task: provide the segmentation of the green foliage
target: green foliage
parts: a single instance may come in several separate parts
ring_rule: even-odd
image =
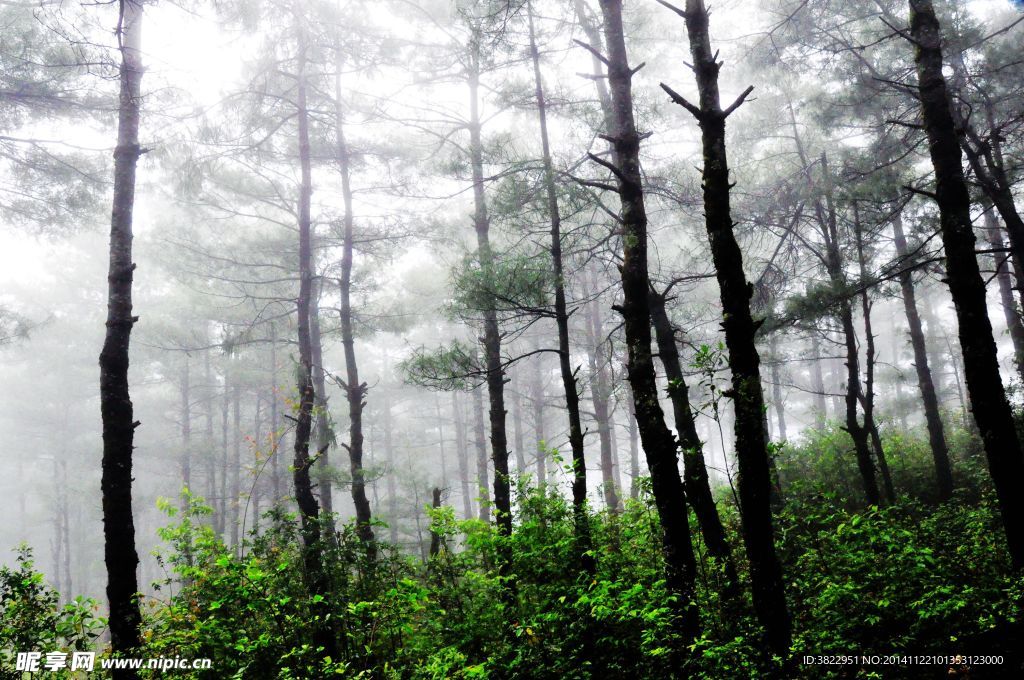
[[[458,520],[452,507],[429,508],[430,528],[443,547],[425,563],[380,543],[372,561],[350,525],[343,526],[321,556],[331,595],[310,597],[305,585],[302,542],[296,518],[277,509],[266,514],[262,533],[250,535],[239,550],[228,548],[206,523],[210,508],[188,494],[184,512],[165,500],[160,505],[175,522],[159,532],[168,549],[157,556],[170,574],[144,606],[144,656],[211,658],[213,669],[179,677],[210,678],[296,678],[331,677],[429,680],[447,678],[671,678],[676,671],[670,664],[680,644],[669,615],[676,608],[665,587],[660,528],[647,479],[620,513],[588,512],[598,570],[590,577],[578,568],[572,506],[564,495],[548,485],[531,486],[524,475],[515,484],[515,531],[507,538],[477,519]],[[892,434],[884,441],[902,496],[890,507],[863,509],[855,482],[843,483],[852,449],[844,431],[828,428],[782,448],[777,460],[784,478],[785,504],[775,519],[794,626],[794,654],[930,653],[934,650],[1007,655],[1020,648],[1024,579],[1011,571],[996,508],[972,449],[956,449],[957,498],[939,506],[928,501],[931,460],[925,441],[915,433]],[[724,575],[701,544],[695,518],[690,517],[699,563],[695,596],[704,632],[687,650],[691,678],[764,678],[776,662],[764,657],[747,587],[738,602],[723,598]],[[44,646],[84,648],[94,644],[98,623],[85,602],[58,609],[56,593],[45,586],[24,552],[18,569],[0,571],[3,647],[8,650]],[[749,565],[743,558],[738,515],[731,498],[724,494],[718,508],[736,554],[739,582],[750,583]],[[889,677],[883,668],[800,667],[794,677]],[[323,615],[339,640],[339,658],[325,660],[313,643],[311,623]],[[970,443],[970,436],[952,431],[950,442]]]
[[[513,315],[528,311],[545,310],[549,305],[549,293],[553,288],[552,273],[550,267],[549,256],[514,253],[505,253],[498,257],[486,259],[475,256],[466,257],[462,267],[453,273],[454,296],[451,309],[454,315],[465,318],[478,318],[485,312],[492,310],[504,315]]]
[[[16,567],[0,567],[0,677],[15,667],[16,653],[34,651],[87,651],[94,647],[105,626],[105,621],[97,616],[98,604],[93,600],[80,597],[62,606],[59,593],[45,582],[43,574],[35,570],[31,550],[23,545],[17,549]]]
[[[476,350],[457,340],[450,344],[431,350],[420,348],[416,350],[399,364],[399,370],[408,384],[446,391],[465,390],[481,382],[481,377],[484,369],[479,364]]]

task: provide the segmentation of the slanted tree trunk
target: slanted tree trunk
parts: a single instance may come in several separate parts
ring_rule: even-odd
[[[995,341],[987,311],[985,286],[975,254],[975,239],[970,214],[970,199],[964,176],[957,133],[950,110],[950,100],[942,70],[941,31],[931,0],[909,0],[911,37],[914,41],[920,106],[936,181],[935,197],[940,213],[941,234],[946,256],[947,281],[955,304],[966,380],[976,423],[984,444],[1013,563],[1016,569],[1024,568],[1024,496],[1019,491],[1024,478],[1024,459],[1000,375]]]
[[[132,502],[132,474],[134,430],[138,425],[134,418],[128,380],[130,333],[137,318],[132,313],[132,284],[135,265],[132,261],[132,230],[137,160],[142,152],[138,136],[140,113],[142,67],[140,54],[143,5],[139,0],[122,0],[120,21],[120,88],[117,145],[114,152],[114,189],[109,248],[108,303],[105,340],[100,355],[100,396],[103,447],[101,484],[110,635],[113,654],[126,657],[138,656],[141,616],[137,598],[138,582],[136,573],[139,562],[136,546]],[[117,680],[139,677],[133,669],[114,669],[111,676]]]
[[[701,441],[697,432],[675,336],[675,330],[667,314],[665,306],[665,293],[660,294],[652,290],[650,297],[651,316],[656,337],[658,351],[668,384],[667,391],[673,406],[673,413],[684,465],[684,487],[687,500],[694,510],[708,553],[720,564],[724,566],[729,588],[733,595],[738,588],[738,581],[730,547],[711,490]]]
[[[991,208],[984,211],[986,229],[989,243],[997,251],[994,255],[997,282],[999,289],[1000,299],[1008,332],[1010,336],[1014,350],[1014,365],[1021,380],[1024,385],[1024,329],[1013,293],[1013,284],[1007,255],[1002,252],[1005,248],[1005,244],[1000,226]]]
[[[296,17],[298,33],[298,54],[296,99],[298,131],[298,150],[301,176],[299,189],[298,214],[299,247],[298,254],[300,284],[296,307],[299,359],[297,387],[299,402],[294,438],[293,483],[301,521],[304,573],[307,588],[312,597],[320,596],[321,600],[311,605],[313,613],[320,612],[318,622],[313,625],[312,638],[314,646],[323,648],[321,654],[325,657],[338,658],[336,641],[326,617],[326,611],[329,586],[321,558],[324,545],[320,520],[320,506],[314,494],[311,473],[314,460],[310,455],[313,410],[316,399],[312,373],[313,367],[311,338],[312,252],[311,197],[312,191],[309,116],[307,105],[307,49],[305,32],[300,19]]]
[[[753,291],[745,276],[741,251],[734,235],[730,209],[730,187],[725,138],[726,119],[743,101],[752,88],[748,88],[728,109],[721,109],[718,81],[720,65],[711,49],[707,8],[702,0],[687,0],[685,11],[677,10],[685,20],[699,96],[699,106],[694,106],[663,85],[668,93],[695,116],[701,128],[703,153],[703,194],[706,224],[723,310],[723,323],[732,377],[732,396],[735,412],[736,455],[739,468],[739,491],[742,532],[751,568],[753,603],[759,621],[765,630],[765,641],[773,653],[788,660],[791,638],[791,624],[785,597],[781,565],[775,551],[771,504],[772,488],[763,413],[763,396],[755,337],[758,326],[752,319],[749,301]]]
[[[531,56],[534,74],[535,96],[538,114],[551,241],[550,247],[554,284],[554,311],[557,330],[559,363],[569,424],[569,438],[572,460],[573,480],[572,487],[574,526],[577,558],[583,571],[592,575],[597,567],[592,552],[591,532],[586,506],[587,486],[584,441],[580,413],[578,387],[571,361],[569,334],[569,318],[566,299],[562,249],[561,222],[547,123],[547,109],[540,67],[540,57],[536,42],[532,2],[526,1]],[[497,499],[498,487],[496,482],[495,493]],[[492,422],[492,441],[494,435]],[[495,457],[497,479],[497,461]]]
[[[340,323],[346,371],[346,378],[343,384],[349,411],[349,441],[346,447],[349,457],[351,480],[351,494],[356,513],[356,533],[366,548],[368,556],[372,562],[376,557],[371,508],[366,492],[366,483],[363,462],[364,449],[363,414],[368,387],[360,380],[355,352],[353,319],[351,303],[352,275],[354,259],[354,222],[353,195],[351,185],[351,157],[345,134],[344,110],[341,81],[342,65],[339,56],[335,79],[335,130],[337,146],[337,161],[341,182],[341,191],[344,209],[342,242],[341,275],[338,282],[340,297]]]
[[[617,309],[623,316],[628,356],[627,373],[633,393],[637,425],[650,470],[654,497],[662,529],[662,545],[665,561],[667,589],[678,598],[672,623],[686,645],[700,633],[699,613],[693,603],[696,567],[684,494],[677,462],[677,442],[666,424],[659,400],[651,346],[652,336],[649,305],[648,246],[647,223],[639,155],[641,138],[635,126],[632,95],[632,77],[636,71],[629,66],[623,33],[621,0],[601,0],[604,23],[607,75],[613,112],[612,126],[606,136],[612,147],[612,162],[591,154],[590,158],[610,170],[616,178],[616,188],[621,202],[620,217],[622,228],[623,260],[620,268],[624,303]],[[683,650],[675,650],[681,659]]]

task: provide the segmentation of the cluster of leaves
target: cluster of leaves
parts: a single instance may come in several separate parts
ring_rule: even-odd
[[[0,678],[15,667],[15,655],[20,652],[88,651],[95,646],[97,639],[107,626],[105,620],[96,615],[100,606],[93,600],[78,598],[64,605],[60,605],[60,594],[45,582],[43,574],[35,570],[30,548],[22,546],[18,549],[14,567],[0,567]]]

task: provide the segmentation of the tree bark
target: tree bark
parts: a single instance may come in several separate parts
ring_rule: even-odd
[[[231,482],[230,495],[230,544],[239,554],[240,538],[239,534],[240,524],[240,505],[241,489],[240,485],[241,465],[241,421],[240,386],[236,380],[232,390],[232,399],[233,427],[232,452],[230,466],[230,478]]]
[[[571,361],[571,351],[569,337],[569,318],[566,299],[562,248],[561,221],[548,132],[547,109],[540,67],[540,57],[536,41],[532,3],[528,0],[526,6],[529,32],[530,50],[534,75],[535,95],[541,139],[544,180],[551,237],[550,252],[553,270],[554,288],[554,311],[557,330],[559,363],[569,424],[569,438],[572,460],[573,479],[572,488],[574,527],[577,557],[582,571],[592,575],[597,570],[592,550],[591,532],[586,504],[587,489],[585,449],[580,413],[578,387]],[[496,473],[495,495],[497,500],[497,461],[495,457]],[[507,476],[507,451],[505,455]],[[506,533],[511,532],[510,524]],[[494,435],[492,423],[492,440]]]
[[[708,552],[725,570],[729,589],[733,595],[738,588],[738,578],[725,531],[720,519],[711,489],[703,451],[703,445],[698,435],[676,341],[674,328],[666,312],[664,295],[652,291],[650,295],[650,309],[657,342],[658,352],[668,383],[667,392],[671,400],[674,418],[684,465],[684,487],[686,498],[693,508]]]
[[[626,388],[627,392],[626,396],[624,400],[627,412],[627,433],[629,441],[630,457],[630,475],[631,479],[630,490],[630,498],[636,500],[639,496],[639,479],[640,475],[639,456],[639,440],[632,391],[627,382]]]
[[[340,296],[340,323],[346,370],[346,379],[343,385],[348,406],[349,418],[349,441],[346,447],[349,455],[351,482],[351,494],[356,513],[356,532],[366,548],[368,556],[372,562],[376,557],[371,508],[366,492],[365,470],[363,465],[364,441],[362,418],[368,390],[366,383],[360,380],[356,355],[351,301],[352,273],[354,262],[354,222],[353,195],[351,185],[351,158],[345,134],[344,110],[341,81],[342,64],[339,56],[335,79],[335,129],[337,145],[337,162],[342,185],[341,190],[344,210],[341,273],[338,283]]]
[[[861,401],[864,417],[865,427],[870,435],[882,477],[887,499],[891,503],[896,501],[894,487],[877,424],[874,418],[875,392],[874,394],[876,353],[872,328],[871,311],[872,306],[866,285],[860,293],[863,322],[865,331],[865,358],[866,368],[863,394]],[[858,204],[854,200],[854,228],[860,278],[863,283],[868,280],[866,260],[864,250],[863,235]]]
[[[781,442],[787,441],[787,429],[785,415],[785,407],[782,390],[780,365],[781,361],[779,354],[777,336],[776,334],[772,334],[770,341],[770,350],[772,354],[771,379],[772,381],[772,400],[775,411],[778,431],[778,440]]]
[[[298,205],[298,223],[299,243],[298,254],[300,285],[296,306],[299,359],[297,387],[299,402],[294,438],[293,483],[301,521],[306,586],[312,597],[321,596],[321,603],[312,605],[313,612],[320,611],[318,622],[313,625],[312,638],[315,647],[321,648],[323,657],[338,658],[336,641],[326,617],[327,598],[329,594],[327,578],[321,559],[324,546],[320,520],[320,506],[313,492],[311,468],[315,461],[310,455],[313,410],[316,399],[312,373],[313,366],[311,337],[312,251],[311,197],[312,193],[311,160],[309,133],[309,113],[307,105],[307,48],[305,32],[300,18],[296,17],[298,38],[297,93],[298,152],[301,174]]]
[[[429,557],[434,558],[439,554],[442,548],[442,538],[440,534],[436,532],[432,523],[430,532],[431,538],[429,550]],[[431,506],[435,511],[441,507],[441,489],[435,486],[432,491],[432,501]]]
[[[839,297],[836,303],[846,351],[847,380],[845,394],[845,429],[853,441],[857,463],[868,505],[880,505],[882,501],[879,490],[875,466],[869,445],[869,431],[867,426],[860,423],[857,412],[862,395],[859,366],[859,352],[850,297],[846,294],[847,284],[842,255],[840,250],[836,208],[831,174],[826,153],[822,152],[820,161],[825,189],[825,210],[818,209],[818,222],[826,248],[826,268],[834,291]]]
[[[679,475],[676,440],[666,424],[659,399],[651,347],[652,337],[649,305],[648,246],[647,222],[639,154],[641,138],[636,128],[633,111],[632,80],[635,71],[629,66],[623,31],[621,0],[601,0],[606,50],[607,77],[613,112],[613,124],[606,137],[612,146],[612,162],[600,162],[614,174],[621,205],[620,216],[622,228],[623,260],[620,268],[624,302],[618,309],[623,317],[628,356],[627,373],[633,393],[637,425],[650,470],[654,497],[662,529],[662,542],[666,571],[666,586],[677,598],[673,624],[686,646],[700,634],[699,613],[693,603],[696,566],[682,481]],[[683,658],[683,650],[675,650],[679,657]]]
[[[1014,567],[1024,569],[1024,498],[1019,491],[1024,479],[1024,460],[1000,374],[995,342],[987,311],[985,286],[975,254],[975,239],[970,216],[970,199],[964,176],[957,133],[950,110],[950,100],[942,70],[941,31],[931,0],[909,0],[911,37],[914,41],[919,100],[936,182],[935,195],[940,213],[941,233],[946,255],[947,281],[955,304],[966,380],[975,419],[984,444]]]
[[[206,458],[207,477],[206,492],[207,496],[206,500],[212,509],[216,509],[217,486],[216,469],[216,447],[214,429],[214,403],[217,393],[211,363],[211,350],[204,352],[204,396],[205,442],[204,446]],[[216,516],[214,513],[211,517],[211,524],[216,532]]]
[[[533,425],[536,448],[536,458],[535,463],[538,488],[542,487],[547,481],[546,465],[547,461],[547,450],[544,402],[545,398],[541,355],[534,356],[531,387],[531,397],[533,416]]]
[[[699,107],[686,103],[701,127],[703,154],[703,191],[705,218],[723,311],[723,323],[732,377],[732,396],[735,412],[736,455],[739,468],[739,491],[742,532],[751,568],[753,603],[759,621],[765,630],[765,641],[772,652],[787,660],[790,654],[791,626],[785,595],[781,565],[776,554],[771,506],[772,487],[764,421],[762,387],[755,337],[758,326],[752,319],[749,301],[753,291],[745,276],[741,251],[735,237],[730,211],[730,186],[725,137],[726,118],[744,99],[750,88],[726,110],[721,109],[718,81],[720,65],[711,49],[707,8],[702,0],[687,0],[684,15],[699,95]],[[682,104],[683,99],[676,94],[673,99]]]
[[[815,408],[816,423],[818,430],[823,429],[827,418],[827,405],[820,347],[820,342],[816,333],[812,332],[811,337],[811,363],[810,367]]]
[[[473,510],[468,458],[467,436],[467,430],[462,407],[458,400],[457,393],[452,391],[452,408],[455,420],[457,461],[459,473],[463,506],[463,519],[470,519],[474,515]]]
[[[504,399],[504,372],[501,359],[501,338],[494,301],[484,311],[484,325],[483,344],[489,405],[491,456],[494,467],[493,492],[494,509],[499,530],[503,535],[509,536],[512,530],[511,497],[508,470],[508,453]],[[478,37],[474,37],[471,46],[468,79],[470,95],[470,157],[473,179],[474,210],[473,223],[476,234],[480,266],[485,271],[492,270],[495,259],[490,243],[488,214],[484,190],[482,126],[479,111],[480,46]]]
[[[315,479],[321,507],[322,529],[326,540],[333,540],[335,532],[333,513],[333,499],[330,464],[330,436],[328,404],[326,394],[326,376],[323,361],[323,347],[320,323],[320,306],[319,301],[323,293],[324,279],[315,274],[310,299],[310,328],[312,373],[315,396],[314,413],[314,423],[312,436],[317,454]]]
[[[479,520],[490,523],[491,504],[488,491],[488,475],[486,436],[484,420],[483,397],[481,389],[478,387],[473,389],[473,407],[475,442],[477,454],[477,483]]]
[[[384,448],[388,471],[387,478],[389,541],[393,546],[397,546],[399,540],[398,509],[397,466],[392,437],[392,417],[390,392],[383,390],[383,408]]]
[[[281,482],[279,449],[281,440],[279,414],[279,384],[277,350],[277,333],[276,324],[271,323],[270,351],[271,373],[270,395],[271,405],[271,427],[270,440],[272,505],[276,507],[281,498]]]
[[[183,362],[181,376],[181,434],[182,440],[181,465],[182,483],[184,489],[190,490],[191,486],[191,387],[190,363],[188,355],[186,354]]]
[[[132,284],[135,265],[132,261],[132,229],[137,161],[141,153],[138,136],[140,113],[142,67],[140,51],[143,4],[137,0],[122,0],[120,21],[120,86],[117,145],[114,152],[114,187],[109,248],[108,303],[105,340],[100,355],[100,393],[103,447],[101,484],[104,533],[104,556],[108,579],[106,589],[109,606],[109,624],[113,654],[126,657],[136,656],[141,643],[140,636],[141,615],[137,598],[138,582],[136,573],[139,562],[136,546],[132,502],[132,472],[134,431],[138,424],[134,419],[128,380],[130,335],[137,318],[132,313]],[[138,674],[132,669],[111,670],[114,680],[138,678]]]
[[[1024,385],[1024,329],[1013,292],[1013,283],[1007,256],[1000,252],[1005,249],[1005,244],[1000,226],[990,206],[984,213],[986,229],[990,245],[997,251],[994,255],[997,282],[999,289],[1000,299],[1008,332],[1014,349],[1014,365],[1021,380]]]
[[[615,466],[615,449],[612,441],[613,433],[610,403],[611,390],[606,361],[602,358],[600,347],[603,323],[597,298],[593,298],[583,305],[584,317],[584,331],[588,363],[588,380],[600,446],[602,478],[602,490],[606,506],[613,512],[617,512],[622,508],[619,496],[620,482],[617,478]],[[585,293],[588,298],[596,293],[592,276],[589,285],[585,287]]]
[[[516,466],[517,475],[523,475],[526,471],[525,448],[525,443],[523,431],[522,394],[514,388],[510,391],[511,397],[511,409],[513,417],[513,445],[515,450]]]

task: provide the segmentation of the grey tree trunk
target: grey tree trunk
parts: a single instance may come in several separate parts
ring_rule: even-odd
[[[344,210],[343,227],[343,245],[341,265],[341,276],[338,282],[340,297],[340,322],[346,369],[344,387],[349,413],[349,441],[346,447],[349,455],[351,481],[351,494],[356,513],[357,534],[366,548],[368,557],[372,562],[376,557],[371,508],[366,492],[366,483],[363,461],[364,449],[363,416],[368,388],[360,379],[355,351],[353,317],[351,303],[352,274],[354,259],[354,224],[353,195],[351,185],[351,156],[346,139],[341,80],[342,67],[340,47],[335,77],[335,130],[337,141],[337,161],[342,184],[341,189]]]
[[[505,375],[501,359],[501,334],[498,324],[495,301],[492,299],[484,311],[483,348],[489,404],[491,455],[494,467],[493,492],[494,509],[499,530],[504,536],[512,535],[511,497],[508,470],[508,453],[504,399],[504,387]],[[479,83],[481,52],[479,36],[474,36],[470,44],[468,81],[470,98],[469,146],[473,185],[474,206],[473,223],[477,241],[477,253],[481,267],[486,271],[492,269],[495,259],[490,242],[489,219],[484,189],[482,126],[479,110]],[[488,506],[487,513],[489,519],[490,511]]]
[[[132,500],[132,474],[134,430],[139,424],[134,418],[128,380],[130,334],[137,319],[132,310],[132,285],[135,266],[132,260],[133,218],[137,161],[142,152],[138,137],[140,114],[142,66],[141,59],[141,35],[143,4],[137,0],[123,0],[119,22],[121,62],[117,144],[114,151],[114,188],[109,247],[108,300],[105,337],[100,356],[100,399],[103,444],[101,485],[104,534],[104,558],[106,567],[111,647],[115,656],[136,657],[141,644],[140,635],[141,615],[136,594],[138,590],[137,568],[139,563],[136,547]],[[133,669],[114,669],[111,676],[116,680],[138,678]]]

